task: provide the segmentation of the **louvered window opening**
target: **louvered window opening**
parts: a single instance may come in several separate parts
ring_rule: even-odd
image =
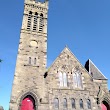
[[[36,31],[37,29],[37,23],[38,17],[38,13],[35,13],[34,17],[34,21],[33,30]]]
[[[30,30],[31,28],[31,22],[32,16],[32,12],[30,10],[28,17],[27,29]]]
[[[43,19],[43,14],[40,15],[39,27],[39,31],[42,32],[43,30],[43,22],[44,24]]]

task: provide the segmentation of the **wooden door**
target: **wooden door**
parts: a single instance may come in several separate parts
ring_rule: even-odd
[[[101,110],[107,110],[107,108],[102,102],[101,106]]]
[[[34,110],[34,103],[31,97],[27,96],[29,97],[24,98],[22,101],[20,110]]]

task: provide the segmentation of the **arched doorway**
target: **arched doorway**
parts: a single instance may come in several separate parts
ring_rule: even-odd
[[[35,101],[32,96],[29,95],[27,96],[23,99],[21,103],[20,110],[36,110],[35,107]]]
[[[101,110],[110,110],[109,104],[105,101],[104,100],[101,104]]]

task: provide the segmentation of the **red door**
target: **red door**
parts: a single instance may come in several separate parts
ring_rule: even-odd
[[[107,107],[103,104],[101,104],[101,110],[107,110]]]
[[[20,110],[34,110],[34,106],[33,101],[31,97],[26,97],[26,98],[22,100],[21,106]]]

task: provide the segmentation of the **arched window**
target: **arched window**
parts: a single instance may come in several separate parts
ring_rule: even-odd
[[[73,73],[73,84],[76,89],[77,86],[77,74],[75,73]]]
[[[87,101],[87,108],[90,109],[91,109],[91,102],[89,98]]]
[[[57,109],[59,108],[59,102],[58,98],[55,98],[54,101],[54,108]]]
[[[34,20],[33,29],[35,32],[37,28],[37,26],[38,15],[37,11],[34,16]]]
[[[83,100],[81,98],[79,102],[80,105],[80,109],[83,109]]]
[[[31,28],[31,22],[32,16],[32,12],[30,11],[28,15],[27,28],[29,31]]]
[[[63,100],[63,108],[67,108],[67,99],[65,97]]]
[[[59,75],[60,87],[63,87],[63,76],[61,72],[59,72]]]
[[[44,21],[43,20],[43,14],[40,15],[39,27],[39,31],[42,32],[43,30]]]
[[[63,73],[63,81],[64,87],[67,87],[67,77],[66,73]]]
[[[34,58],[34,65],[36,65],[36,58]]]
[[[75,88],[82,88],[82,77],[79,71],[75,71],[74,73],[73,71],[73,84]]]
[[[29,57],[29,63],[31,66],[31,57]]]
[[[73,97],[71,100],[72,109],[75,108],[75,99]]]
[[[81,74],[77,73],[77,84],[80,89],[82,86]]]

